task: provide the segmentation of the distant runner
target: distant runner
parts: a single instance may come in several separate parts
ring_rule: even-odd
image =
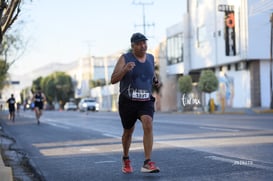
[[[11,96],[7,101],[9,109],[9,120],[12,120],[14,123],[15,119],[15,105],[16,101],[13,94],[11,94]]]
[[[42,113],[44,101],[46,101],[46,97],[45,96],[43,92],[42,94],[41,88],[37,88],[37,89],[32,99],[32,100],[34,103],[34,109],[36,117],[37,123],[39,126],[40,122],[40,118],[42,115]]]

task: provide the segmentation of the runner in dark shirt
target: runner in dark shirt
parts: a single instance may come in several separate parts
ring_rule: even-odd
[[[43,104],[45,100],[46,102],[46,98],[44,94],[42,93],[40,88],[38,88],[32,99],[32,100],[34,103],[34,109],[37,121],[38,126],[40,123],[40,117],[42,116]]]
[[[9,111],[9,120],[12,120],[14,123],[15,119],[15,105],[16,101],[13,94],[11,94],[11,97],[7,100]]]

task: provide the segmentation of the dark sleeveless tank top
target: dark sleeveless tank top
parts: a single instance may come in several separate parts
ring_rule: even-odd
[[[138,101],[145,101],[149,100],[152,94],[152,88],[154,73],[154,58],[152,54],[146,54],[146,61],[142,63],[138,61],[134,55],[130,52],[123,55],[125,59],[125,63],[131,62],[135,62],[135,66],[132,71],[127,72],[123,78],[120,82],[120,93],[130,98],[131,99]],[[132,95],[136,95],[133,97],[132,99]]]
[[[35,95],[34,99],[35,97],[34,102],[37,103],[42,103],[43,102],[43,98],[41,94],[35,94]]]

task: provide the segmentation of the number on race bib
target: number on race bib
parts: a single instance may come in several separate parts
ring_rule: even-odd
[[[132,92],[131,96],[132,100],[142,101],[146,101],[150,100],[150,95],[149,91],[145,90],[137,89],[133,89]]]

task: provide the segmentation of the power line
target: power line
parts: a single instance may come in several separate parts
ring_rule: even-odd
[[[142,15],[143,23],[140,25],[134,25],[137,26],[142,26],[143,28],[143,34],[146,35],[146,27],[149,27],[154,26],[154,23],[150,24],[149,25],[146,21],[145,10],[145,6],[152,5],[153,5],[153,2],[145,2],[147,3],[143,2],[139,1],[140,2],[136,2],[133,0],[132,4],[134,5],[138,5],[142,6]]]

